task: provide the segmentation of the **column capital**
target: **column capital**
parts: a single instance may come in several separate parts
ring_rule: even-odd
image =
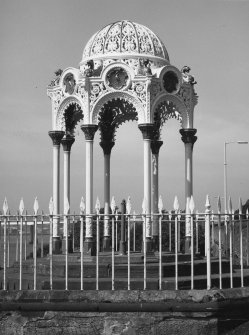
[[[105,156],[106,155],[110,155],[111,153],[111,151],[113,147],[115,144],[115,142],[113,141],[103,140],[99,143],[103,150]]]
[[[58,145],[56,146],[60,145],[62,139],[65,133],[64,131],[58,131],[54,130],[56,131],[49,131],[48,133],[53,142],[53,145]]]
[[[144,141],[145,140],[152,140],[154,135],[154,124],[152,123],[146,123],[142,124],[139,124],[138,127],[142,133]]]
[[[160,147],[162,146],[163,142],[164,141],[152,141],[151,144],[151,148],[152,154],[159,154]]]
[[[70,152],[71,150],[72,145],[75,141],[75,138],[69,135],[66,136],[66,137],[61,140],[61,141],[63,148],[64,152]]]
[[[182,140],[185,144],[187,143],[191,143],[193,146],[197,139],[197,135],[196,137],[195,135],[197,131],[197,129],[192,128],[194,129],[180,129],[179,131],[182,136]]]
[[[83,131],[85,136],[85,140],[92,141],[93,141],[96,130],[97,132],[98,126],[99,125],[90,124],[86,124],[88,125],[83,125],[81,126],[81,130]]]

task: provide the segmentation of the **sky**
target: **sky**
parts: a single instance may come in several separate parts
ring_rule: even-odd
[[[103,1],[89,0],[21,0],[0,0],[0,65],[1,69],[0,90],[0,137],[0,208],[6,196],[12,213],[19,209],[20,198],[24,199],[25,208],[32,212],[34,200],[37,195],[40,208],[47,212],[50,198],[52,194],[52,142],[47,133],[52,128],[51,103],[46,93],[46,88],[54,76],[54,71],[59,68],[78,67],[86,43],[94,33],[109,23],[125,19],[147,26],[158,35],[165,45],[170,57],[171,64],[181,69],[185,65],[191,66],[191,73],[197,81],[195,88],[199,98],[195,111],[194,126],[197,130],[198,139],[194,147],[194,197],[196,209],[200,212],[204,210],[206,194],[209,195],[212,207],[215,211],[218,194],[223,197],[224,142],[249,141],[248,122],[249,96],[248,92],[249,52],[248,34],[249,30],[249,0],[200,0],[196,1],[138,0],[107,0]],[[132,206],[137,213],[141,212],[143,193],[143,149],[142,136],[135,122],[129,122],[119,128],[111,159],[111,195],[115,196],[117,204],[131,196]],[[184,208],[184,146],[179,133],[180,123],[175,120],[169,120],[164,126],[162,136],[164,143],[160,151],[159,177],[160,181],[159,191],[166,209],[172,209],[174,197],[178,196],[181,208]],[[239,195],[244,203],[249,197],[249,145],[227,144],[228,192],[232,198],[234,210],[238,207]],[[71,157],[71,211],[78,211],[81,197],[85,195],[85,143],[82,131],[77,129],[75,143],[72,148]],[[94,200],[98,196],[103,204],[103,154],[99,144],[99,135],[96,133],[94,147]],[[61,150],[61,179],[63,176],[63,154]]]

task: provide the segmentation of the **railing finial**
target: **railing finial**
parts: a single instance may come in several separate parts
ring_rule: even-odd
[[[7,199],[6,196],[3,204],[3,211],[5,216],[6,216],[8,211],[8,206]]]
[[[19,209],[20,215],[22,215],[25,207],[24,208],[24,203],[23,198],[21,198],[20,205],[19,204]]]
[[[37,197],[35,197],[34,206],[34,215],[37,215],[38,214],[39,206]]]

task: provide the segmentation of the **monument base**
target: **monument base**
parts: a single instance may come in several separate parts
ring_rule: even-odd
[[[111,251],[111,240],[110,236],[104,236],[103,241],[103,249],[104,253],[106,251]]]
[[[62,244],[61,238],[59,236],[57,237],[53,237],[52,240],[52,246],[53,254],[61,254],[61,250]]]
[[[96,254],[96,244],[93,240],[93,238],[89,237],[91,238],[85,238],[83,245],[84,250],[84,254],[88,255],[89,256],[95,256]]]

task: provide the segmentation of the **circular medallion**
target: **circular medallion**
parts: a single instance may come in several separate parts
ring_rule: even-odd
[[[106,80],[106,84],[110,87],[116,90],[121,90],[128,86],[129,81],[129,77],[127,72],[121,67],[117,67],[112,69],[107,73]]]

